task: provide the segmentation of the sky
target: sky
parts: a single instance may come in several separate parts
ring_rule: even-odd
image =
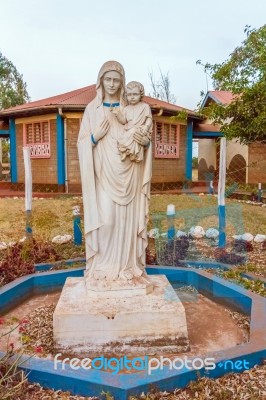
[[[244,29],[247,24],[257,29],[266,23],[266,0],[164,0],[114,0],[0,0],[1,23],[0,28],[0,52],[12,62],[22,74],[32,101],[71,91],[95,83],[99,69],[104,62],[111,59],[121,62],[125,69],[127,82],[134,80],[143,82],[147,96],[151,93],[149,71],[157,81],[161,71],[165,74],[169,73],[171,92],[176,96],[176,104],[191,109],[195,109],[200,99],[200,92],[212,89],[211,80],[207,80],[202,67],[195,64],[198,59],[212,64],[224,62],[233,50],[245,39]]]

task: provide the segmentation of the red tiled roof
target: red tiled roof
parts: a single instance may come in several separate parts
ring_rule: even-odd
[[[189,112],[189,114],[195,115],[195,112],[193,111],[180,106],[163,101],[162,100],[153,98],[149,96],[144,96],[144,101],[148,103],[149,104],[151,108],[158,108],[158,109],[162,108],[165,110],[174,111],[178,112],[181,111],[185,111]]]
[[[43,108],[54,108],[62,106],[62,107],[71,108],[72,105],[74,108],[80,106],[81,108],[85,107],[88,103],[94,99],[96,94],[96,84],[62,94],[44,99],[32,102],[27,103],[1,111],[0,114],[5,115]],[[152,109],[158,109],[162,108],[166,110],[174,112],[185,111],[189,113],[189,115],[196,115],[194,111],[172,104],[148,96],[144,96],[144,101],[148,103]]]
[[[94,84],[90,86],[86,87],[69,92],[65,93],[55,96],[27,103],[6,109],[4,112],[10,112],[29,109],[34,108],[39,108],[52,106],[69,105],[79,105],[83,106],[88,104],[95,96],[96,92]]]
[[[225,104],[229,104],[233,100],[234,96],[232,92],[228,91],[209,91],[208,93],[210,94],[212,98],[214,97],[220,103]]]

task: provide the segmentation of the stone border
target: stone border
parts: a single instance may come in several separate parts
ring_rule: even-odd
[[[229,270],[233,268],[232,267],[230,264],[226,264],[216,261],[202,261],[188,260],[184,259],[186,260],[179,260],[180,263],[185,265],[189,268],[194,267],[198,269],[202,268],[217,269]],[[176,270],[176,267],[172,267],[175,268]]]
[[[64,284],[67,277],[79,277],[83,276],[84,267],[66,270],[54,271],[39,273],[35,273],[31,274],[21,277],[6,285],[0,288],[0,314],[9,310],[13,308],[18,304],[35,294],[48,293],[53,292],[63,287]]]
[[[247,273],[245,272],[239,274],[244,278],[246,278],[250,280],[263,282],[263,283],[266,289],[266,278],[262,277],[263,276],[258,276],[250,272]]]
[[[65,370],[55,370],[53,362],[48,360],[24,357],[25,362],[20,366],[28,375],[29,381],[39,383],[45,387],[67,391],[77,395],[99,396],[103,390],[108,392],[117,399],[125,400],[131,395],[137,395],[150,390],[150,385],[154,385],[162,391],[185,387],[190,381],[195,380],[200,376],[207,376],[211,378],[216,378],[230,372],[242,372],[232,364],[226,371],[221,363],[226,360],[236,361],[243,360],[249,362],[249,367],[259,364],[266,358],[266,299],[225,280],[209,274],[205,271],[192,268],[163,267],[149,266],[147,270],[148,274],[165,274],[171,282],[179,282],[194,286],[201,292],[228,306],[251,316],[250,341],[246,343],[221,351],[214,352],[207,355],[202,354],[201,357],[210,356],[215,357],[216,369],[207,371],[203,368],[197,371],[184,368],[178,371],[167,368],[155,371],[149,376],[146,371],[133,374],[121,374],[117,375],[103,371],[89,370],[81,370],[73,371],[67,364]],[[84,267],[70,270],[47,272],[40,274],[32,274],[18,279],[0,289],[0,296],[1,312],[11,308],[33,294],[51,292],[63,286],[66,278],[70,276],[83,276]]]
[[[180,260],[179,262],[186,265],[189,268],[193,267],[201,269],[199,268],[203,267],[201,268],[217,269],[219,268],[225,271],[233,270],[234,271],[235,270],[235,266],[229,264],[225,264],[213,261],[207,262],[202,261],[198,261]],[[263,283],[266,288],[266,278],[262,276],[256,275],[254,273],[250,272],[240,272],[240,276],[247,279],[255,281],[259,281]],[[175,268],[177,267],[172,267]]]
[[[36,273],[37,272],[39,272],[48,271],[50,268],[59,266],[64,265],[68,265],[70,266],[76,263],[86,263],[86,259],[81,257],[80,257],[72,259],[64,260],[48,263],[39,263],[34,265]]]

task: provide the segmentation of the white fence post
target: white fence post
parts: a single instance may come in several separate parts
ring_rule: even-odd
[[[26,223],[26,236],[28,239],[32,237],[32,220],[31,216],[32,206],[32,174],[31,167],[30,148],[25,146],[24,145],[23,150],[24,165],[25,173],[25,201]]]

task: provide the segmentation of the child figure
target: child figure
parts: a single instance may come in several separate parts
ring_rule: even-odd
[[[126,93],[128,104],[123,111],[119,110],[115,110],[113,111],[119,122],[125,126],[125,134],[118,139],[118,148],[121,156],[121,160],[125,160],[128,155],[131,161],[139,162],[143,160],[144,154],[144,147],[135,141],[133,136],[135,132],[139,132],[151,139],[152,117],[150,108],[148,104],[143,102],[142,99],[144,95],[144,88],[142,84],[138,82],[132,81],[126,85]]]

